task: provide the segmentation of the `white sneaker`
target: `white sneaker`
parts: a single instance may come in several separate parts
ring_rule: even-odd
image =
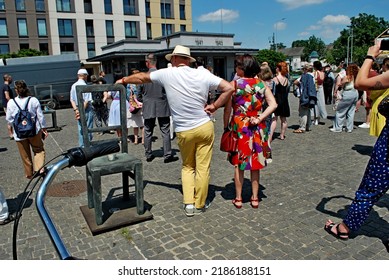
[[[342,132],[342,130],[336,130],[335,128],[331,128],[330,131],[333,132]]]
[[[370,124],[364,123],[358,126],[360,128],[370,128]]]

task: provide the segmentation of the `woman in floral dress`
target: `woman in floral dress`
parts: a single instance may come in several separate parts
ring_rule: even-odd
[[[236,58],[236,71],[240,79],[231,82],[236,90],[231,99],[225,106],[224,113],[224,129],[230,126],[237,135],[238,139],[237,151],[228,154],[228,159],[235,169],[234,174],[236,197],[231,201],[237,209],[242,207],[242,188],[245,170],[250,170],[252,189],[252,195],[250,199],[250,205],[254,208],[258,208],[259,201],[258,197],[259,183],[259,170],[265,167],[270,156],[270,147],[268,143],[268,136],[269,132],[266,123],[266,118],[276,109],[277,105],[274,97],[270,89],[266,86],[262,80],[256,78],[260,68],[256,60],[250,55],[247,54]],[[267,107],[263,112],[263,106],[266,101]]]

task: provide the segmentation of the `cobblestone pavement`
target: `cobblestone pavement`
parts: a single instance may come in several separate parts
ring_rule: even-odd
[[[160,132],[156,127],[153,147],[157,156],[153,162],[146,162],[142,145],[129,144],[129,152],[142,159],[144,164],[145,200],[150,206],[154,219],[93,236],[80,210],[80,206],[87,205],[86,191],[75,197],[46,197],[46,205],[59,232],[70,253],[77,258],[96,260],[157,259],[187,260],[191,259],[228,260],[258,259],[269,260],[300,260],[353,259],[370,260],[389,259],[389,254],[381,241],[389,236],[389,195],[385,195],[373,209],[368,220],[361,230],[347,242],[337,240],[322,229],[327,217],[336,220],[343,216],[360,182],[376,138],[369,136],[368,130],[356,128],[364,121],[365,112],[363,108],[355,115],[355,130],[351,133],[329,133],[334,113],[329,105],[327,109],[330,117],[322,125],[314,126],[312,131],[304,134],[291,133],[298,123],[297,100],[291,94],[290,101],[292,115],[288,120],[288,128],[285,141],[275,139],[273,143],[273,162],[261,172],[260,191],[261,200],[259,209],[252,209],[249,204],[250,190],[249,172],[245,172],[244,197],[244,207],[236,210],[230,201],[234,197],[233,168],[226,160],[226,154],[219,151],[218,146],[222,130],[222,109],[216,113],[216,139],[212,164],[209,196],[212,202],[211,206],[204,214],[189,218],[183,214],[182,203],[180,161],[167,164],[163,163]],[[57,254],[35,209],[35,190],[23,213],[17,236],[17,247],[18,259],[34,260],[58,259]],[[16,208],[16,204],[26,184],[16,144],[7,138],[5,118],[3,114],[0,118],[0,186],[7,196],[11,211]],[[71,109],[59,109],[57,113],[58,124],[63,130],[51,132],[45,143],[48,160],[77,145],[76,123]],[[0,260],[12,260],[12,224],[0,226]],[[85,166],[64,169],[53,183],[75,180],[85,180]],[[103,182],[103,200],[112,195],[112,187],[116,191],[121,181],[121,176],[109,175]],[[176,142],[173,140],[173,150],[180,156]],[[111,134],[97,137],[116,137]]]

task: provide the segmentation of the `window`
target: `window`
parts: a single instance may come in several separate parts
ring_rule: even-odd
[[[105,14],[112,14],[112,5],[111,0],[104,0],[104,4]]]
[[[48,43],[39,43],[39,50],[44,53],[47,54],[49,54],[49,48]]]
[[[0,44],[0,54],[7,54],[11,51],[9,49],[9,44]]]
[[[19,48],[21,50],[25,49],[23,50],[25,50],[30,48],[28,43],[20,43]]]
[[[147,23],[147,39],[152,39],[152,30],[151,23]]]
[[[86,33],[87,37],[94,37],[94,31],[93,24],[93,20],[87,20],[85,21],[86,27]]]
[[[150,2],[148,1],[146,1],[145,6],[146,4],[145,8],[146,6],[146,17],[151,17]]]
[[[135,38],[137,37],[136,22],[134,21],[125,21],[125,37],[128,38]]]
[[[180,17],[181,20],[185,20],[186,16],[185,18],[185,5],[179,5]]]
[[[88,58],[94,57],[96,55],[95,48],[95,43],[89,43],[87,44],[88,52]]]
[[[27,10],[25,8],[25,0],[15,0],[15,5],[16,11],[23,11]]]
[[[8,36],[7,25],[6,19],[0,19],[0,36],[3,37]]]
[[[171,34],[173,33],[172,30],[173,29],[172,24],[162,24],[162,36],[166,36]]]
[[[38,36],[43,37],[41,36],[46,37],[47,35],[47,31],[46,20],[44,19],[37,19],[37,26],[38,32]]]
[[[180,31],[185,32],[186,30],[186,25],[180,25]]]
[[[72,20],[70,19],[58,19],[59,36],[73,36],[72,25]]]
[[[45,1],[43,0],[35,0],[35,6],[36,12],[44,12],[45,10]]]
[[[161,18],[172,18],[171,13],[171,5],[170,3],[166,3],[164,2],[160,4],[161,6]]]
[[[18,30],[19,34],[20,37],[24,37],[28,36],[27,25],[27,20],[25,19],[17,19]]]
[[[74,52],[74,44],[72,43],[60,43],[60,47],[61,53],[70,53]]]
[[[71,10],[71,5],[70,0],[56,0],[57,12],[70,12]]]
[[[0,0],[0,9],[1,11],[5,11],[5,0]]]
[[[127,15],[135,15],[136,13],[136,11],[135,0],[123,0],[123,4],[124,14]]]
[[[106,36],[109,37],[114,37],[114,33],[113,22],[112,20],[106,20]]]
[[[84,12],[86,13],[90,13],[94,12],[92,10],[92,4],[91,0],[84,0]]]

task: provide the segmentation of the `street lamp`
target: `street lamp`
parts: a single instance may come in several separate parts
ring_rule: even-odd
[[[352,62],[353,58],[352,59],[353,53],[353,29],[351,29],[351,35],[348,36],[347,45],[347,61],[346,59],[347,65],[351,62],[350,61]],[[351,40],[351,44],[350,43],[350,38]],[[349,61],[349,57],[351,58]],[[350,48],[350,44],[351,46]]]
[[[284,21],[286,18],[282,18],[281,20],[277,22],[276,21],[275,28],[275,40],[274,38],[275,46],[275,51],[278,51],[277,42],[277,37],[278,25],[280,21]]]

